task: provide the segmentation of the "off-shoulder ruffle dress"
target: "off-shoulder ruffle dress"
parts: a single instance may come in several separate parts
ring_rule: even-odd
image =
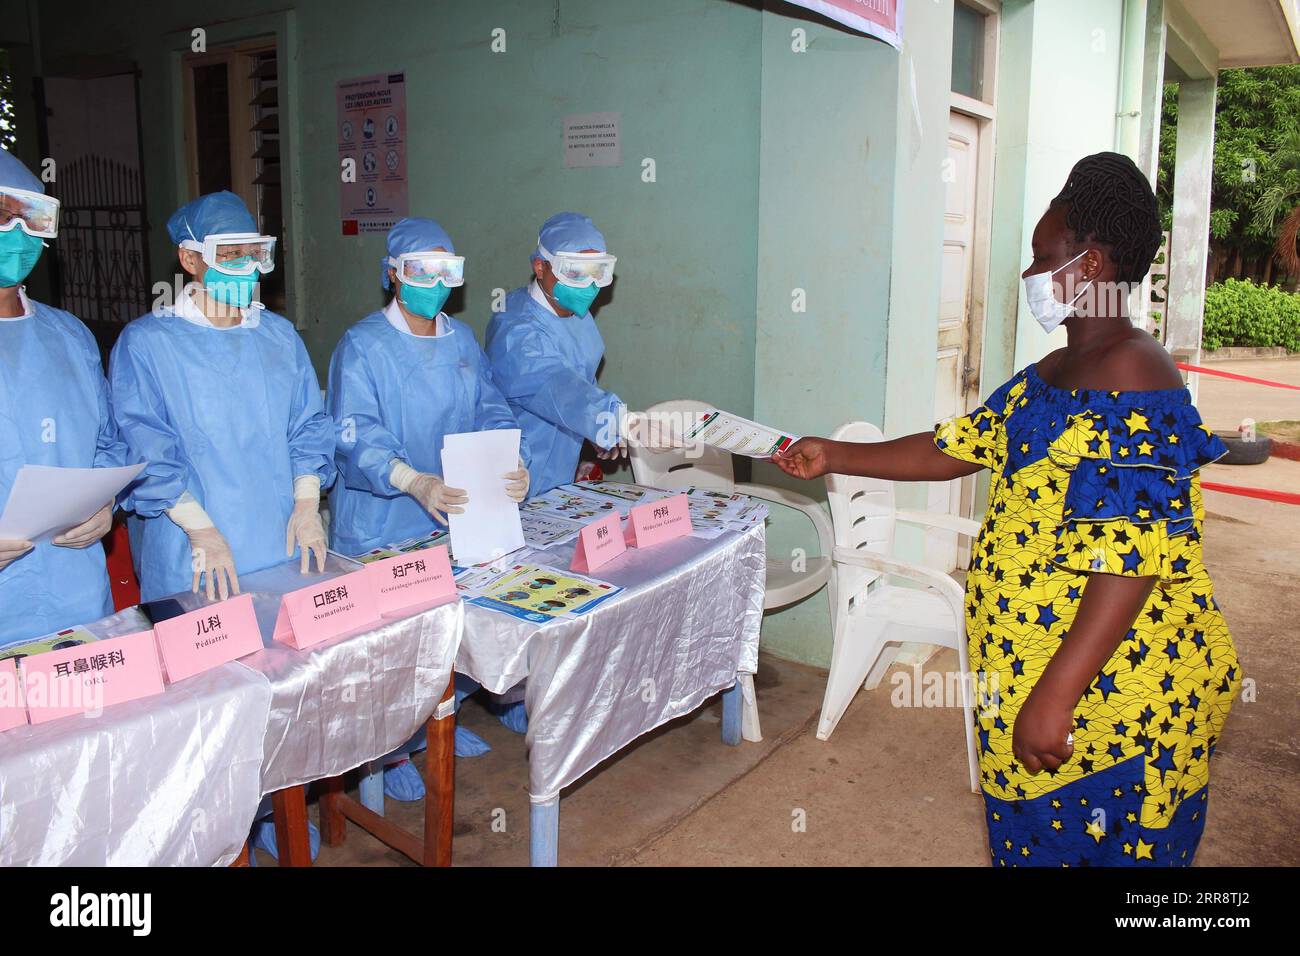
[[[1236,653],[1202,560],[1202,508],[1198,469],[1227,451],[1203,423],[1186,389],[1122,392],[1059,389],[1043,381],[1032,364],[994,392],[981,408],[936,425],[935,444],[948,455],[992,469],[988,511],[972,552],[966,595],[969,656],[980,686],[976,724],[991,855],[995,865],[1189,865],[1206,819],[1210,760],[1241,679]],[[1070,627],[1089,576],[1097,573],[1158,578],[1150,596],[1113,655],[1095,678],[1076,707],[1073,758],[1053,773],[1027,774],[1011,752],[1017,712]]]

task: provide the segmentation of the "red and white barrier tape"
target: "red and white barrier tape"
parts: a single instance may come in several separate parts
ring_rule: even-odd
[[[1257,384],[1278,388],[1300,391],[1300,386],[1214,369],[1182,363],[1177,363],[1177,367],[1183,370]]]
[[[1259,488],[1221,484],[1222,483],[1201,481],[1202,490],[1212,491],[1259,499],[1296,505],[1300,505],[1300,494]]]

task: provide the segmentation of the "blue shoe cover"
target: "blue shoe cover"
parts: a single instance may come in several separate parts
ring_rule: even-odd
[[[417,768],[409,759],[403,759],[398,763],[385,767],[383,773],[384,793],[386,797],[403,802],[414,802],[423,799],[426,792],[424,784]]]
[[[458,726],[455,729],[455,741],[454,752],[457,757],[474,757],[483,755],[491,751],[491,746],[479,736],[466,728]]]
[[[526,734],[528,727],[528,720],[524,701],[520,700],[502,707],[495,706],[491,708],[501,723],[510,730],[519,734]]]
[[[256,865],[255,857],[251,850],[260,849],[269,854],[278,861],[278,850],[274,822],[268,819],[259,821],[254,824],[249,855],[250,865]],[[316,860],[319,852],[321,839],[319,829],[309,821],[308,828],[310,851],[312,862]]]

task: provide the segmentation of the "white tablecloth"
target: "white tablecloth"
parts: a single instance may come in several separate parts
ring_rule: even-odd
[[[233,662],[166,687],[162,695],[107,707],[97,716],[66,717],[36,726],[17,727],[0,735],[0,864],[108,866],[230,864],[247,837],[261,794],[262,737],[271,703],[271,687],[263,677]],[[150,623],[134,608],[86,626],[101,639],[149,629]]]
[[[303,651],[266,640],[267,648],[238,662],[262,675],[271,684],[272,700],[265,732],[262,793],[340,774],[389,753],[407,741],[429,718],[449,683],[463,627],[464,605],[457,600],[356,635],[332,639]],[[361,567],[358,563],[330,554],[325,573],[302,576],[296,564],[286,564],[241,578],[241,590],[252,593],[261,631],[267,638],[273,631],[281,594]]]
[[[473,605],[466,605],[465,629],[455,669],[472,677],[489,690],[500,694],[527,677],[529,788],[533,801],[544,801],[643,734],[700,706],[707,698],[733,685],[738,674],[756,672],[765,583],[765,531],[761,524],[744,533],[728,532],[713,540],[687,537],[645,550],[632,550],[590,575],[627,589],[585,615],[541,626]],[[567,569],[572,558],[574,542],[514,559]]]
[[[248,834],[263,794],[343,772],[391,752],[414,734],[432,713],[448,684],[463,625],[463,605],[458,601],[299,651],[271,640],[281,594],[361,566],[331,554],[325,574],[301,575],[295,562],[240,577],[241,591],[252,594],[265,650],[168,686],[162,695],[109,707],[96,717],[70,717],[0,733],[0,865],[227,865],[235,858]],[[86,626],[101,639],[149,629],[148,620],[134,608]],[[175,597],[187,611],[205,602],[188,592]]]

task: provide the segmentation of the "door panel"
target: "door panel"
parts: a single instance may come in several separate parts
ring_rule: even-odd
[[[979,359],[971,354],[969,324],[976,221],[980,124],[975,118],[953,111],[950,115],[948,154],[944,169],[945,191],[945,212],[936,367],[935,418],[939,420],[965,413],[965,393]],[[945,572],[965,563],[965,546],[950,533],[930,531],[926,535],[925,558],[926,565]],[[961,514],[961,480],[930,483],[927,506],[931,512]]]

